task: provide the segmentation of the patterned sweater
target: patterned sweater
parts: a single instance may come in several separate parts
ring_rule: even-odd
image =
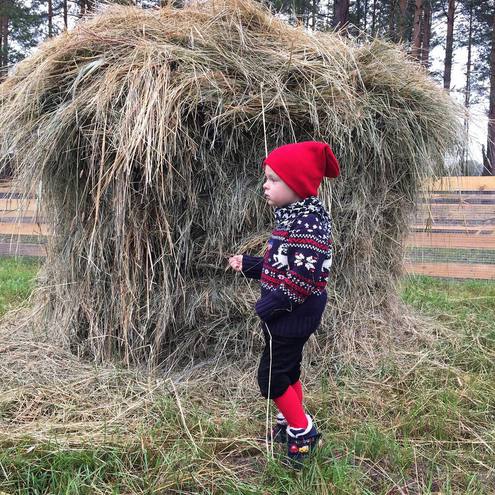
[[[242,261],[242,273],[249,278],[260,279],[261,284],[261,296],[255,307],[258,315],[268,326],[272,334],[290,337],[306,337],[315,331],[320,323],[327,299],[326,287],[332,259],[331,219],[317,196],[311,196],[300,201],[275,209],[275,226],[263,257],[257,257],[244,254]]]

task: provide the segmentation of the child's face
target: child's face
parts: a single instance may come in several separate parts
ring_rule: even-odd
[[[289,204],[297,201],[301,201],[301,198],[267,165],[265,167],[265,181],[263,186],[265,197],[269,205],[276,207],[283,207]]]

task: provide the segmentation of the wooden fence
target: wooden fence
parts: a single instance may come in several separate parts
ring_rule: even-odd
[[[47,225],[38,222],[37,213],[37,203],[36,199],[22,199],[22,193],[15,189],[11,183],[3,180],[0,184],[0,256],[12,255],[27,256],[42,256],[46,255],[44,241],[48,233]]]
[[[430,184],[431,195],[425,194],[416,214],[411,220],[411,233],[407,242],[408,248],[406,262],[406,267],[409,273],[444,277],[490,279],[495,280],[495,177],[447,177]],[[21,194],[8,182],[0,183],[0,255],[20,255],[43,256],[45,252],[43,241],[49,233],[47,226],[38,220],[36,199],[25,200],[21,204]]]
[[[411,234],[408,239],[409,250],[406,267],[410,273],[444,277],[488,279],[495,280],[495,177],[445,177],[431,184],[431,196],[425,195],[411,224]]]

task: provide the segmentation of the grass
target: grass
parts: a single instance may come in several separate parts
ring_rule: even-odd
[[[406,254],[408,259],[419,262],[445,262],[495,264],[495,250],[483,249],[478,249],[442,248],[412,247],[408,247]]]
[[[372,371],[335,369],[307,394],[306,404],[315,415],[325,437],[325,443],[312,462],[299,474],[284,468],[279,459],[284,453],[276,451],[275,459],[266,459],[264,446],[256,443],[255,438],[264,428],[264,401],[235,400],[226,393],[215,396],[199,396],[192,391],[182,399],[182,410],[172,396],[160,396],[153,404],[140,432],[119,445],[108,443],[71,446],[54,438],[51,443],[27,436],[21,441],[9,441],[0,436],[0,490],[10,494],[130,494],[172,493],[278,494],[488,494],[493,493],[495,456],[495,286],[494,282],[438,280],[426,277],[404,279],[402,290],[403,300],[446,327],[432,343],[413,352],[404,348],[404,356],[410,356],[410,362],[389,357]],[[28,296],[37,267],[36,262],[4,259],[0,263],[2,278],[0,296],[5,308],[20,304]]]
[[[30,294],[34,286],[33,280],[40,265],[40,261],[35,258],[2,258],[0,264],[0,316],[2,316],[9,310],[21,304]]]

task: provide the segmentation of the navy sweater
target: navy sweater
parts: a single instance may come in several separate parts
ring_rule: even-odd
[[[332,247],[331,220],[322,203],[316,196],[311,196],[301,201],[295,202],[283,207],[275,209],[275,226],[263,257],[257,257],[244,254],[242,261],[242,273],[247,277],[260,280],[261,296],[255,307],[257,314],[267,324],[271,334],[292,337],[307,337],[319,327],[327,299],[326,287],[332,259]]]

